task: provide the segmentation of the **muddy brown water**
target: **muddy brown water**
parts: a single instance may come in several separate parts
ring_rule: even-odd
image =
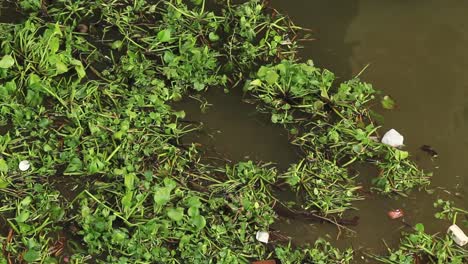
[[[206,162],[223,163],[227,162],[233,164],[238,162],[251,160],[262,163],[271,163],[281,171],[286,170],[290,164],[298,161],[300,157],[298,149],[289,143],[287,131],[281,127],[272,125],[268,115],[259,113],[254,104],[249,103],[249,99],[244,97],[240,89],[232,89],[228,94],[221,88],[214,88],[196,98],[186,98],[174,107],[185,111],[187,120],[201,124],[201,130],[183,137],[182,143],[187,144],[194,142],[199,144],[204,152],[202,156]],[[203,108],[204,101],[207,105]]]

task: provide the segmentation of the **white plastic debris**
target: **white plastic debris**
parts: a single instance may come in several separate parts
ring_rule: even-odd
[[[387,131],[383,137],[381,141],[384,144],[394,147],[398,147],[403,146],[404,137],[398,132],[394,129],[390,129],[392,130]]]
[[[21,171],[25,171],[29,169],[30,167],[30,162],[28,160],[24,160],[19,163],[19,168]]]
[[[457,245],[462,246],[468,244],[468,238],[465,234],[458,226],[454,224],[448,228],[447,232],[452,238]]]
[[[256,239],[261,242],[264,243],[268,243],[269,237],[269,233],[265,231],[258,231],[256,235]]]

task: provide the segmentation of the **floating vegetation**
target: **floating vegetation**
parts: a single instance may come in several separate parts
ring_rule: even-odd
[[[298,248],[271,238],[267,246],[255,240],[257,232],[268,230],[278,217],[276,209],[281,202],[277,196],[278,190],[293,191],[298,199],[290,210],[299,210],[324,219],[352,208],[352,203],[361,199],[355,175],[348,168],[354,163],[371,161],[380,171],[373,181],[376,193],[405,195],[413,189],[423,188],[429,184],[429,177],[410,160],[408,152],[385,145],[375,140],[379,127],[373,122],[367,105],[374,97],[375,91],[372,86],[357,79],[337,83],[332,72],[318,68],[310,61],[302,62],[297,56],[296,36],[302,31],[288,19],[259,1],[251,0],[241,5],[219,0],[208,9],[204,0],[124,1],[70,1],[17,0],[25,17],[21,23],[0,23],[0,127],[8,128],[0,136],[0,188],[3,256],[0,262],[85,263],[247,263],[253,260],[274,258],[284,263],[350,263],[353,258],[352,250],[339,251],[321,238],[311,245]],[[282,173],[272,165],[250,161],[220,165],[200,163],[202,152],[198,144],[182,145],[179,140],[199,127],[183,122],[186,114],[171,107],[174,103],[191,94],[201,94],[209,89],[241,89],[257,103],[258,111],[270,115],[272,123],[283,126],[302,155],[301,160]],[[69,190],[62,187],[63,181],[81,183]]]

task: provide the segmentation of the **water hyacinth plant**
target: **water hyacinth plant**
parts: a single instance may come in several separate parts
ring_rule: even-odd
[[[259,259],[275,258],[283,263],[350,263],[353,258],[352,250],[338,250],[320,238],[315,244],[296,247],[284,241],[265,245],[254,239],[257,231],[268,230],[277,219],[278,190],[295,193],[298,199],[294,207],[324,218],[350,209],[354,201],[362,199],[356,177],[349,169],[353,164],[371,160],[381,173],[374,180],[375,191],[384,194],[405,194],[413,189],[427,187],[430,178],[410,160],[408,152],[389,147],[373,140],[379,127],[372,121],[367,105],[375,96],[372,86],[357,79],[337,83],[332,72],[318,68],[311,61],[303,62],[297,56],[296,36],[301,29],[261,1],[250,0],[238,5],[228,0],[208,4],[204,1],[161,0],[111,1],[56,1],[24,0],[16,3],[24,15],[22,23],[0,23],[0,197],[2,257],[0,263],[24,262],[29,263],[244,263]],[[268,114],[273,124],[282,125],[303,157],[282,173],[272,165],[249,161],[232,164],[205,164],[201,162],[202,152],[198,144],[182,145],[181,138],[200,128],[185,121],[185,111],[174,110],[174,103],[192,94],[201,94],[210,89],[243,89],[246,94],[254,99],[260,112]],[[30,161],[30,169],[23,171],[17,168],[22,160]]]

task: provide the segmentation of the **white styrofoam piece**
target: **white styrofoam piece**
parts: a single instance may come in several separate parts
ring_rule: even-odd
[[[384,144],[394,147],[398,147],[403,146],[404,137],[398,132],[394,129],[390,129],[390,130],[386,132],[381,141]]]
[[[30,162],[28,160],[24,160],[20,162],[18,166],[21,171],[25,171],[29,169],[30,167]]]
[[[256,239],[261,242],[264,243],[268,243],[269,237],[269,233],[265,231],[258,231],[256,235]]]
[[[468,244],[468,238],[465,234],[461,229],[461,228],[454,224],[455,225],[450,226],[447,232],[452,238],[457,245],[462,246]]]

